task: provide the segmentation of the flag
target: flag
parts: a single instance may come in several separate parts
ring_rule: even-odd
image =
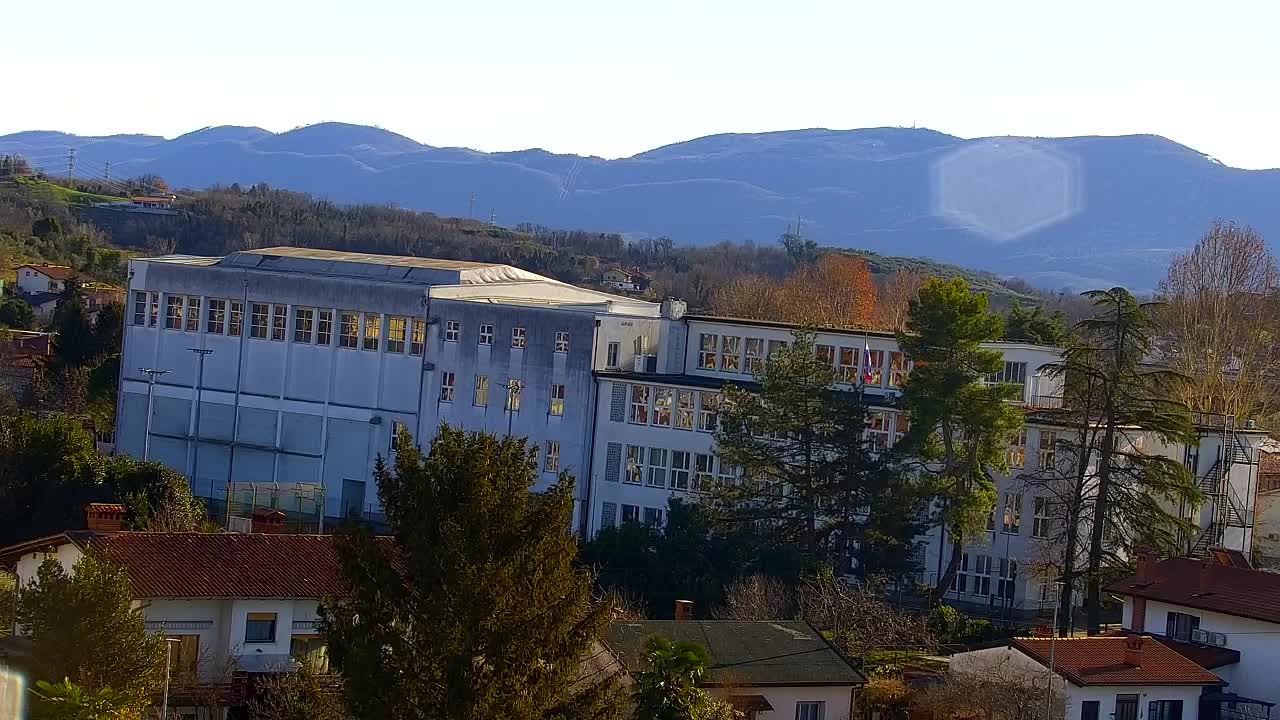
[[[868,385],[872,380],[871,357],[867,339],[864,336],[863,383]]]

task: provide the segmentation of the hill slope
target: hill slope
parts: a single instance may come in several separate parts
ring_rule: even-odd
[[[114,174],[156,173],[178,187],[263,182],[344,202],[389,203],[451,215],[465,215],[475,192],[475,215],[486,218],[492,210],[503,225],[530,222],[553,227],[583,227],[638,236],[670,236],[680,243],[706,244],[725,239],[773,242],[789,220],[803,216],[805,233],[825,245],[866,249],[883,254],[921,256],[1026,278],[1044,287],[1126,284],[1138,290],[1151,289],[1163,274],[1170,254],[1190,246],[1216,216],[1255,225],[1265,236],[1280,237],[1280,171],[1249,171],[1227,167],[1189,148],[1156,136],[1092,137],[1035,140],[967,140],[926,129],[805,130],[708,136],[615,160],[554,154],[539,150],[495,153],[428,146],[380,128],[327,123],[275,134],[256,128],[209,128],[171,140],[137,135],[90,138],[41,131],[0,136],[0,152],[47,156],[74,144],[90,166],[110,161]],[[1031,145],[1068,167],[1067,200],[1077,212],[1015,239],[1004,241],[954,225],[938,214],[940,169],[953,159],[989,152],[994,147]],[[983,177],[962,174],[951,186],[961,199],[995,200],[1013,222],[1035,222],[1039,197],[1019,190],[1040,187],[1040,178],[1013,167],[1014,187],[983,188]],[[972,207],[951,214],[964,219]]]

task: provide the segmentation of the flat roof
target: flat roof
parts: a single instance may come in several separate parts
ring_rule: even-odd
[[[247,254],[274,257],[290,257],[317,260],[362,263],[391,266],[462,270],[498,266],[502,263],[490,263],[456,260],[343,251],[314,248],[286,246],[238,251],[242,254]]]

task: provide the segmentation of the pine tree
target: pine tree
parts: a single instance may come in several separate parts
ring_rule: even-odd
[[[397,438],[392,466],[379,462],[374,473],[379,496],[395,539],[376,539],[361,529],[346,528],[337,539],[343,575],[351,590],[349,597],[322,605],[323,626],[332,664],[345,679],[349,708],[356,718],[479,720],[491,718],[607,718],[617,714],[610,677],[573,689],[580,667],[610,617],[610,606],[592,604],[590,573],[574,566],[576,542],[569,529],[574,479],[566,474],[544,495],[530,492],[538,476],[535,452],[519,438],[501,438],[442,427],[425,458],[405,432]]]
[[[956,574],[965,540],[979,533],[995,503],[994,470],[1007,471],[1005,451],[1022,424],[1022,411],[1006,402],[1016,396],[1017,388],[1005,385],[984,385],[984,379],[1002,369],[1002,354],[981,344],[1001,338],[1003,324],[999,315],[989,312],[986,294],[971,293],[963,278],[928,280],[911,302],[906,331],[897,334],[901,349],[915,365],[903,387],[903,405],[910,415],[912,425],[899,448],[923,461],[941,504],[940,524],[952,539],[950,560],[939,578],[935,594],[945,592]]]

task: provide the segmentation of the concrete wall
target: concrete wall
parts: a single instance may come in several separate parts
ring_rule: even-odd
[[[759,695],[765,697],[772,707],[772,711],[759,712],[755,717],[759,720],[794,720],[797,716],[796,704],[808,702],[822,702],[824,705],[822,717],[826,720],[849,720],[852,716],[856,686],[819,686],[809,687],[767,686],[741,686],[730,688],[707,688],[709,694],[718,697]]]

